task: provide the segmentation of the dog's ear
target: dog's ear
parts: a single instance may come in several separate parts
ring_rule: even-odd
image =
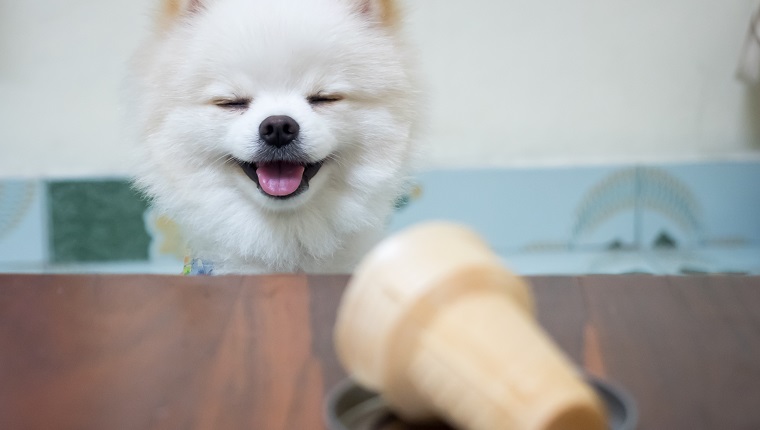
[[[358,12],[363,16],[379,24],[386,26],[395,26],[398,22],[398,7],[395,0],[349,0],[354,8]]]
[[[181,17],[190,15],[198,12],[204,9],[209,0],[163,0],[163,7],[160,14],[160,21],[164,23],[169,23]]]

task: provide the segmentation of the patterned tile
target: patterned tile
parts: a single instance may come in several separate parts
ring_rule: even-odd
[[[664,231],[674,237],[679,247],[706,247],[715,246],[722,247],[760,245],[760,163],[728,163],[700,164],[661,167],[661,172],[670,178],[669,200],[662,209],[644,212],[642,222],[642,235],[646,244],[654,244]],[[687,198],[689,203],[684,203]]]
[[[170,267],[176,267],[175,273],[180,273],[184,264],[184,260],[188,254],[186,243],[183,237],[179,226],[171,219],[164,215],[160,214],[150,207],[144,214],[144,220],[146,228],[150,235],[151,241],[149,248],[149,256],[151,263],[163,265]]]
[[[647,168],[650,180],[648,193],[659,198],[660,205],[651,205],[642,212],[638,228],[642,251],[653,250],[652,261],[663,273],[738,272],[754,272],[760,267],[760,190],[760,169],[757,163],[736,163],[664,166],[656,170]]]
[[[641,249],[672,246],[676,235],[673,229],[652,232],[644,230],[644,221],[652,216],[665,216],[679,227],[678,242],[698,243],[701,233],[700,203],[688,185],[679,180],[662,168],[640,166],[621,169],[605,178],[587,192],[575,222],[574,234],[590,226],[604,221],[612,215],[618,213],[627,214],[626,219],[633,236],[616,244],[612,249]]]
[[[125,180],[90,180],[86,181],[55,181],[48,185],[49,216],[51,229],[51,260],[56,263],[103,261],[116,261],[147,260],[150,238],[145,228],[143,217],[147,204],[130,186]]]

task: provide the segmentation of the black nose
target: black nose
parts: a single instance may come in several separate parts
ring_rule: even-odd
[[[267,144],[277,147],[281,147],[287,145],[297,138],[300,130],[298,123],[289,116],[280,115],[278,116],[271,116],[262,121],[260,125],[259,131],[261,139]]]

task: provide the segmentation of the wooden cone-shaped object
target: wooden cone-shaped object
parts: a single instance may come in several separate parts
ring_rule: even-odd
[[[568,360],[535,322],[531,292],[522,280],[507,270],[479,237],[468,229],[449,223],[431,223],[410,229],[383,242],[366,257],[355,273],[341,302],[335,332],[337,352],[348,372],[361,384],[380,393],[400,416],[411,421],[441,417],[458,428],[472,430],[599,430],[607,428],[602,405]]]

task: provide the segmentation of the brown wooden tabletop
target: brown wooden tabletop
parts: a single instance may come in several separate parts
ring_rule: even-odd
[[[321,429],[324,392],[345,376],[332,350],[331,332],[339,299],[348,278],[344,276],[289,276],[203,277],[83,275],[0,275],[0,429]],[[760,429],[760,277],[722,276],[669,277],[627,275],[575,277],[532,277],[541,323],[574,360],[596,374],[623,385],[637,400],[640,416],[640,429]]]

